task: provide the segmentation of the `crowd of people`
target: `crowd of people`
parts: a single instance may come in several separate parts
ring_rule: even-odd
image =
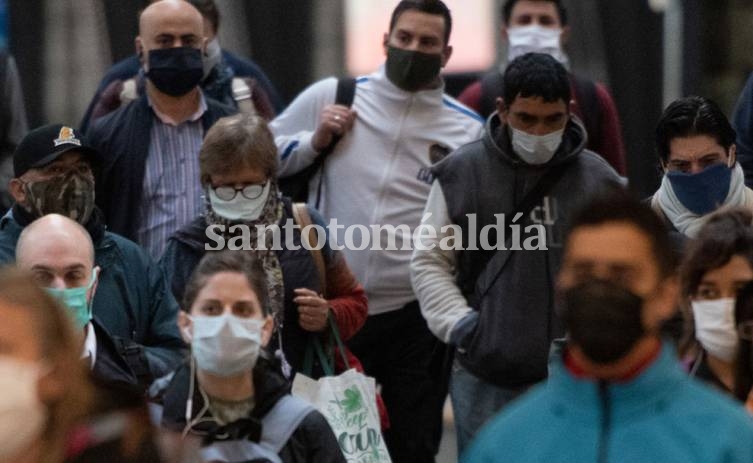
[[[382,42],[386,59],[371,75],[316,81],[284,108],[271,82],[256,64],[221,49],[217,36],[221,18],[213,0],[157,0],[140,13],[135,55],[109,69],[80,124],[56,123],[27,130],[23,107],[0,115],[7,210],[0,223],[0,385],[0,461],[27,463],[96,462],[346,462],[344,437],[335,433],[328,412],[290,392],[297,373],[317,379],[355,368],[379,384],[373,400],[390,460],[396,463],[434,463],[442,437],[444,400],[450,397],[461,462],[573,462],[578,461],[753,462],[753,226],[751,82],[742,93],[732,124],[715,102],[700,96],[686,96],[667,106],[656,125],[654,162],[662,169],[661,187],[649,198],[636,198],[626,178],[626,159],[617,109],[605,85],[570,71],[563,45],[569,29],[567,11],[560,0],[507,0],[502,8],[500,32],[509,52],[501,67],[485,74],[454,99],[445,93],[441,72],[452,56],[450,11],[441,0],[401,0],[394,9]],[[0,74],[8,83],[3,109],[20,106],[20,89],[13,59],[0,53]],[[330,345],[335,369],[308,354],[321,344]],[[369,462],[388,461],[376,452]]]

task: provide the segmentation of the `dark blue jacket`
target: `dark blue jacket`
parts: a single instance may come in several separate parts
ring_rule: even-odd
[[[100,267],[97,289],[93,301],[93,313],[112,336],[115,344],[141,382],[145,384],[172,371],[181,361],[185,353],[185,347],[176,324],[178,306],[168,287],[162,270],[138,245],[113,233],[105,232],[103,228],[100,233],[91,233],[95,248],[95,264]],[[11,263],[15,261],[16,244],[23,228],[14,218],[13,213],[9,213],[0,220],[0,263]]]
[[[147,97],[143,95],[131,103],[97,120],[87,134],[89,141],[99,151],[101,158],[101,168],[96,180],[96,196],[97,204],[103,212],[108,229],[135,242],[139,226],[137,218],[142,199],[146,161],[149,151],[151,129],[155,116],[148,104]],[[235,110],[206,97],[207,109],[201,119],[202,125],[205,133],[219,118],[233,114]]]
[[[276,113],[280,113],[284,107],[282,100],[274,86],[261,68],[252,61],[241,58],[223,49],[222,54],[224,63],[231,69],[235,77],[248,77],[256,80],[268,97],[273,106]],[[92,122],[92,113],[105,89],[113,82],[119,80],[127,80],[137,75],[141,67],[137,54],[116,63],[110,68],[102,79],[93,97],[79,126],[81,131],[86,132]]]

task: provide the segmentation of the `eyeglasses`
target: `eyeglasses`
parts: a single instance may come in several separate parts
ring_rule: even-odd
[[[227,201],[233,200],[237,195],[239,191],[244,198],[251,200],[259,198],[262,194],[268,182],[268,180],[261,184],[250,184],[240,188],[236,188],[232,186],[221,186],[213,189],[217,197],[222,200]]]

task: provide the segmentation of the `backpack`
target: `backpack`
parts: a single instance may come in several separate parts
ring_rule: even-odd
[[[323,167],[325,159],[334,149],[341,137],[335,136],[329,146],[321,152],[312,165],[293,175],[278,180],[279,187],[284,196],[291,198],[293,202],[308,202],[309,189],[312,178],[321,170],[322,172],[318,179],[316,202],[314,207],[318,208],[320,203],[323,178]],[[354,100],[356,87],[356,79],[347,77],[338,79],[335,104],[351,107]]]
[[[596,85],[594,81],[577,76],[571,73],[569,76],[575,91],[575,95],[573,95],[583,117],[583,121],[588,135],[589,145],[593,146],[592,142],[601,138],[601,107],[598,99]],[[496,98],[504,93],[503,75],[497,70],[492,70],[481,77],[481,95],[479,113],[486,118],[496,110]]]

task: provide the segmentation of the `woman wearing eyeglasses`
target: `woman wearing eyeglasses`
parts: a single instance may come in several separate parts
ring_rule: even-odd
[[[311,251],[302,247],[301,230],[292,227],[295,223],[291,201],[281,196],[277,186],[278,153],[272,135],[263,119],[254,116],[236,115],[219,120],[207,133],[200,154],[201,181],[206,193],[205,213],[171,237],[162,260],[175,295],[180,300],[189,276],[206,252],[226,248],[249,253],[262,262],[268,281],[271,311],[276,321],[278,334],[270,344],[270,349],[283,352],[293,371],[301,370],[308,337],[312,333],[324,333],[330,313],[334,317],[344,341],[354,335],[364,323],[367,312],[367,303],[364,291],[349,269],[341,253],[330,248],[328,236],[319,236],[325,265],[326,288],[320,282],[320,274]],[[306,208],[312,221],[326,231],[324,221],[314,209]]]
[[[681,352],[690,374],[733,395],[735,388],[735,362],[739,344],[739,337],[735,321],[735,303],[738,290],[753,279],[753,230],[751,226],[753,216],[749,211],[741,209],[731,209],[713,215],[701,229],[696,239],[690,243],[680,270],[682,298],[686,325],[685,336],[681,346]]]

